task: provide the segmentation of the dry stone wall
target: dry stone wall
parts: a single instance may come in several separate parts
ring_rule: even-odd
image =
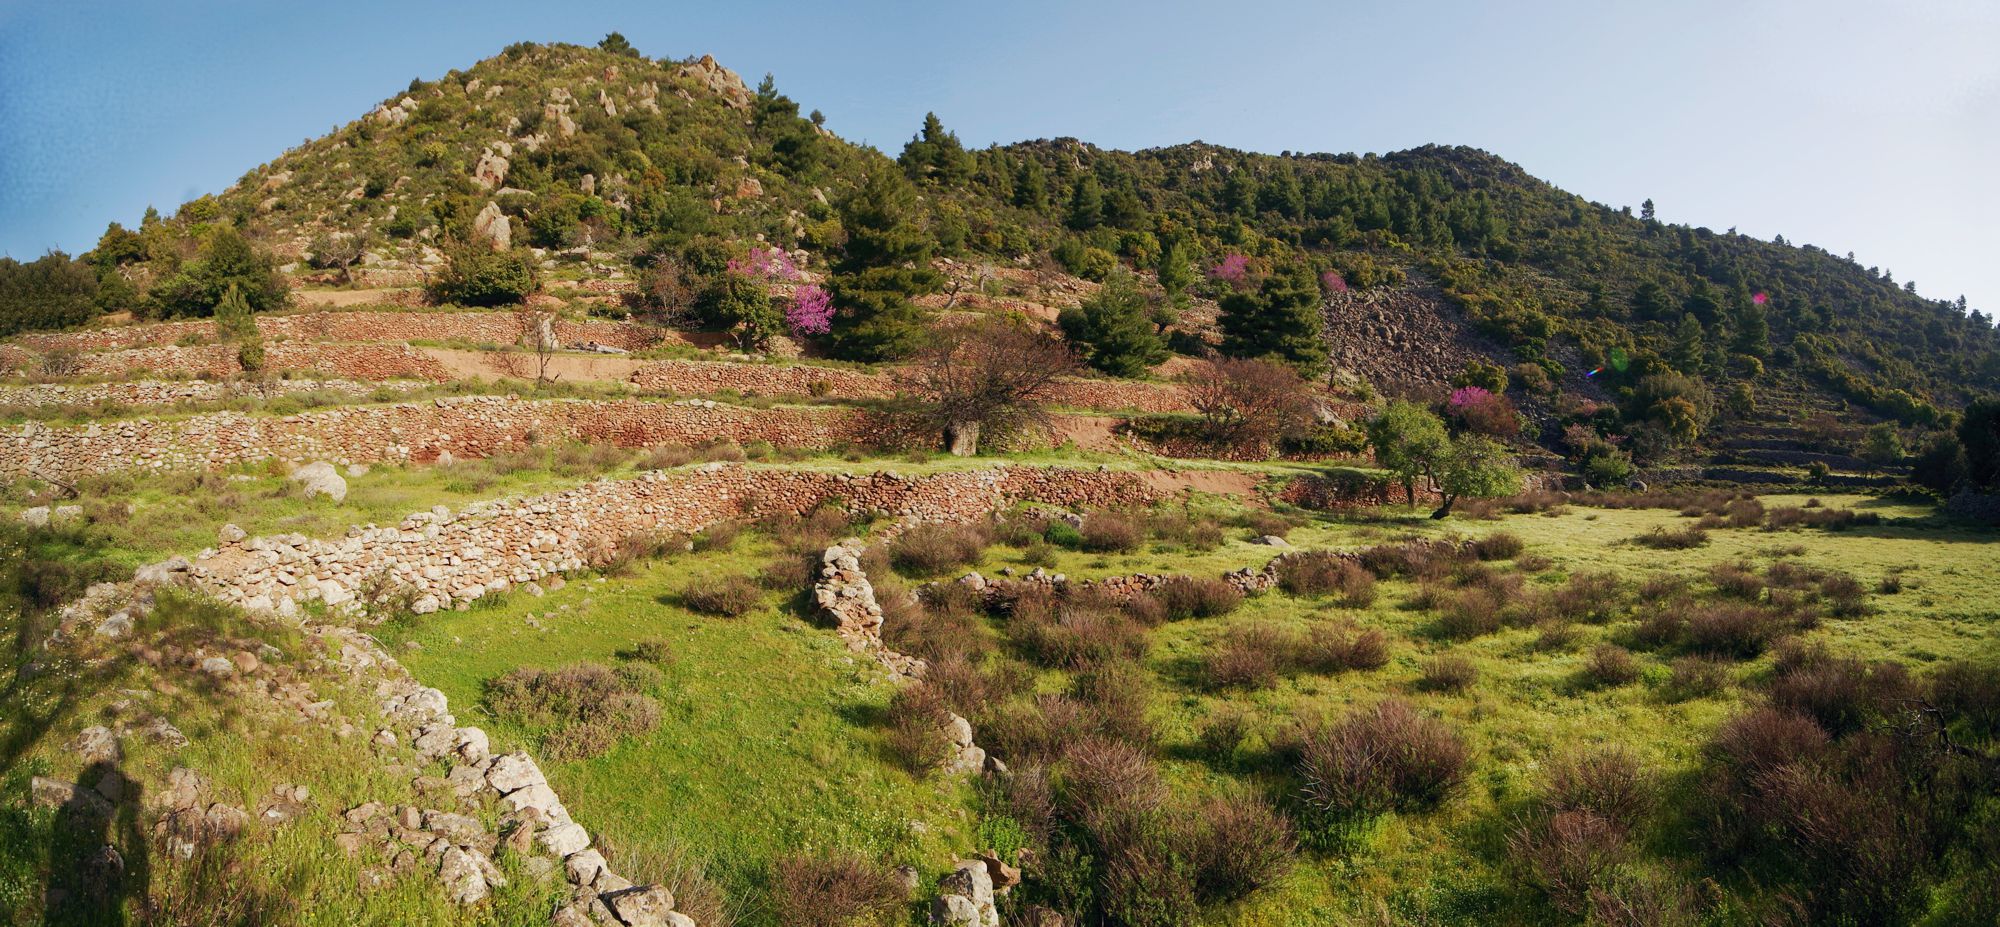
[[[744,394],[787,396],[827,395],[844,399],[885,398],[899,392],[894,372],[879,373],[815,366],[672,360],[651,364],[635,372],[627,382],[636,388],[648,391],[693,394],[731,390]],[[1191,412],[1184,390],[1169,384],[1072,378],[1053,383],[1048,399],[1056,406],[1106,410],[1127,409],[1150,413]]]
[[[25,407],[84,406],[104,403],[137,406],[213,402],[239,398],[265,398],[305,392],[325,392],[365,398],[383,390],[403,392],[429,387],[430,383],[415,381],[364,382],[346,379],[299,379],[256,382],[239,380],[217,381],[198,380],[180,381],[146,380],[89,384],[35,384],[23,386],[0,386],[0,406]]]
[[[266,343],[264,367],[269,370],[315,371],[331,376],[361,380],[421,379],[442,382],[453,378],[448,369],[421,349],[401,345],[354,343]],[[245,373],[237,344],[216,344],[212,345],[145,347],[80,356],[78,373],[89,376],[121,377],[136,374],[160,374],[215,379],[234,377]]]
[[[243,462],[273,458],[294,463],[325,459],[341,463],[432,462],[446,452],[456,459],[481,458],[539,440],[568,439],[630,447],[703,444],[714,440],[763,441],[779,447],[827,449],[844,446],[895,446],[895,424],[874,413],[845,408],[781,407],[761,410],[694,399],[671,403],[642,400],[522,400],[509,397],[471,396],[372,406],[328,409],[281,417],[230,412],[161,420],[143,418],[69,426],[52,426],[34,422],[0,430],[0,473],[62,477],[130,469],[217,469]]]
[[[258,316],[255,323],[266,341],[389,342],[420,340],[512,344],[521,340],[521,324],[511,312],[409,312],[363,311],[328,311]],[[23,334],[14,340],[19,346],[40,354],[65,349],[86,353],[171,346],[189,338],[212,339],[217,332],[211,320],[190,320],[70,332]],[[673,337],[670,331],[638,324],[594,320],[580,321],[557,320],[554,332],[564,346],[593,342],[630,351],[653,347]]]
[[[258,611],[291,612],[299,602],[317,600],[334,607],[351,606],[365,588],[405,588],[413,594],[418,611],[429,612],[605,561],[621,539],[639,533],[697,531],[724,519],[780,513],[802,514],[828,502],[877,516],[926,521],[967,521],[1024,499],[1071,506],[1131,508],[1157,501],[1163,492],[1142,472],[1001,466],[914,476],[883,472],[856,474],[786,470],[716,463],[669,471],[653,471],[631,480],[603,480],[579,488],[516,501],[478,504],[456,514],[441,507],[412,515],[393,527],[361,526],[336,541],[290,536],[237,540],[194,560],[189,570],[196,583],[221,598]]]

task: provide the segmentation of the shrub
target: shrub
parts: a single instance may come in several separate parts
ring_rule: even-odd
[[[671,645],[665,639],[652,638],[637,642],[630,648],[618,651],[616,655],[621,659],[661,666],[669,664],[674,660]]]
[[[1807,648],[1788,641],[1779,655],[1769,690],[1772,705],[1809,717],[1830,734],[1839,736],[1861,730],[1882,718],[1898,702],[1913,698],[1916,688],[1900,664],[1833,657],[1821,648]]]
[[[1702,546],[1708,542],[1707,532],[1698,526],[1689,526],[1670,531],[1663,527],[1656,527],[1646,534],[1633,539],[1634,543],[1650,548],[1664,550],[1684,550]]]
[[[650,731],[659,723],[659,704],[632,687],[631,680],[599,664],[582,662],[557,670],[522,668],[488,681],[482,698],[492,714],[541,732],[542,749],[553,758],[568,759],[594,756],[609,750],[620,738]]]
[[[1226,581],[1218,578],[1206,578],[1178,575],[1169,577],[1149,593],[1160,602],[1169,620],[1178,620],[1217,617],[1231,612],[1241,603],[1242,593]]]
[[[1990,736],[2000,732],[2000,664],[1974,662],[1961,660],[1938,666],[1929,680],[1931,699],[1948,722],[1963,722],[1974,732]]]
[[[1534,647],[1540,651],[1547,652],[1567,650],[1575,645],[1580,634],[1572,623],[1558,619],[1545,619],[1534,625],[1538,632]]]
[[[808,589],[818,578],[822,563],[821,555],[817,553],[788,552],[776,555],[768,560],[758,573],[758,583],[766,589],[796,593]]]
[[[1310,672],[1331,673],[1352,670],[1380,668],[1389,662],[1387,637],[1378,629],[1359,629],[1349,625],[1317,624],[1308,630],[1303,640],[1296,645],[1297,663]]]
[[[1520,555],[1525,550],[1525,543],[1519,536],[1506,532],[1496,532],[1472,542],[1473,554],[1482,561],[1510,560]]]
[[[1614,823],[1590,811],[1580,810],[1539,815],[1517,826],[1508,838],[1508,856],[1532,884],[1544,891],[1553,906],[1567,914],[1581,915],[1589,908],[1592,887],[1600,883],[1626,859],[1627,853],[1624,831]]]
[[[1624,648],[1611,644],[1601,644],[1591,650],[1581,673],[1586,682],[1599,686],[1618,686],[1627,684],[1637,679],[1640,673],[1640,668],[1632,653]]]
[[[1719,593],[1729,597],[1753,601],[1761,599],[1765,588],[1765,581],[1745,564],[1719,563],[1710,568],[1709,579]]]
[[[936,687],[921,682],[901,689],[892,696],[885,715],[889,728],[888,742],[892,752],[916,772],[925,772],[940,766],[948,759],[953,746],[947,729],[949,711],[943,695]]]
[[[1092,666],[1076,674],[1070,693],[1090,710],[1089,719],[1099,735],[1138,745],[1148,744],[1153,738],[1153,730],[1147,716],[1151,698],[1150,679],[1146,672],[1133,663],[1128,661]]]
[[[1253,724],[1251,715],[1239,706],[1225,703],[1216,707],[1204,720],[1198,733],[1198,739],[1204,754],[1224,764],[1232,762],[1237,751],[1249,737]]]
[[[1372,605],[1376,595],[1374,576],[1350,558],[1326,551],[1315,551],[1286,557],[1281,563],[1278,580],[1281,588],[1294,595],[1320,595],[1338,592],[1344,605],[1357,608]]]
[[[539,273],[532,257],[519,250],[493,251],[481,241],[453,248],[447,253],[445,265],[431,282],[428,291],[432,302],[484,307],[518,304],[540,289]]]
[[[1475,664],[1468,658],[1454,654],[1443,654],[1424,660],[1417,685],[1427,691],[1453,693],[1463,692],[1476,682],[1478,672]]]
[[[680,594],[680,601],[684,607],[700,614],[731,618],[740,617],[757,607],[762,601],[763,591],[756,583],[744,576],[730,576],[689,586]]]
[[[909,893],[889,868],[848,852],[819,855],[796,853],[777,858],[772,865],[770,893],[774,922],[794,927],[854,927],[865,924],[888,924],[900,913]]]
[[[1610,747],[1566,757],[1551,764],[1541,801],[1547,809],[1557,812],[1589,811],[1625,829],[1637,827],[1653,809],[1656,786],[1641,768],[1636,755],[1622,747]]]
[[[1625,596],[1624,586],[1615,574],[1607,572],[1574,573],[1565,584],[1550,592],[1547,602],[1550,612],[1557,617],[1570,621],[1601,622],[1616,616],[1624,606]]]
[[[1139,547],[1142,537],[1140,526],[1132,519],[1110,513],[1098,512],[1086,518],[1080,530],[1082,550],[1094,552],[1124,552],[1133,550]]]
[[[1296,644],[1290,637],[1264,625],[1234,628],[1218,648],[1209,654],[1204,663],[1204,673],[1209,685],[1217,689],[1233,688],[1261,689],[1273,686]]]
[[[1391,699],[1357,712],[1326,729],[1306,733],[1301,768],[1308,803],[1319,810],[1341,816],[1369,814],[1395,809],[1419,809],[1436,806],[1452,794],[1464,780],[1469,753],[1463,741],[1441,722],[1423,715],[1405,702]]]
[[[1488,589],[1474,587],[1460,590],[1443,604],[1438,619],[1438,628],[1443,635],[1455,639],[1466,639],[1492,633],[1500,629],[1503,623],[1502,604],[1500,598]]]
[[[1112,660],[1136,658],[1144,653],[1147,643],[1146,631],[1119,612],[1103,609],[1062,606],[1049,616],[1015,614],[1014,622],[1018,627],[1014,638],[1030,659],[1044,667],[1073,669],[1093,666]]]
[[[1143,749],[1123,741],[1088,737],[1063,749],[1057,769],[1056,801],[1062,816],[1099,835],[1158,811],[1167,799],[1167,787]]]
[[[1076,527],[1066,522],[1058,520],[1049,522],[1043,530],[1043,538],[1048,544],[1071,549],[1080,549],[1084,540],[1081,531]]]
[[[1714,602],[1691,608],[1679,632],[1687,648],[1698,653],[1747,659],[1761,654],[1783,629],[1774,616],[1755,606],[1741,603]]]
[[[1219,797],[1203,802],[1196,811],[1197,828],[1191,857],[1198,862],[1194,883],[1198,897],[1207,902],[1226,902],[1238,900],[1281,877],[1292,865],[1297,846],[1290,820],[1266,803],[1255,798]]]
[[[1249,534],[1253,537],[1273,536],[1282,538],[1286,537],[1294,526],[1293,521],[1279,514],[1263,510],[1249,509],[1239,514],[1235,520],[1238,526],[1247,529]]]
[[[977,561],[983,552],[987,540],[983,532],[974,526],[958,525],[922,524],[911,528],[891,542],[888,549],[889,560],[898,571],[914,575],[933,575],[966,566]]]
[[[1684,700],[1711,696],[1719,693],[1727,687],[1730,675],[1728,665],[1722,661],[1698,656],[1676,657],[1670,664],[1670,672],[1666,693],[1675,700]]]

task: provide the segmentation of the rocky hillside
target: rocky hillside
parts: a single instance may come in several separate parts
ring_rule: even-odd
[[[851,231],[844,206],[871,174],[894,170],[910,179],[917,222],[961,287],[919,303],[929,310],[963,308],[999,270],[1100,280],[1126,266],[1183,315],[1181,351],[1212,343],[1215,301],[1289,267],[1310,268],[1325,290],[1334,379],[1362,379],[1385,391],[1450,388],[1475,356],[1509,369],[1533,364],[1559,389],[1591,400],[1543,433],[1581,422],[1631,446],[1709,449],[1758,414],[1792,420],[1823,410],[1897,422],[1911,437],[1949,424],[1954,409],[2000,385],[2000,340],[1986,316],[1958,303],[1924,299],[1883,271],[1813,246],[1659,223],[1650,214],[1585,202],[1484,151],[1432,146],[1380,156],[1246,153],[1199,143],[1128,153],[1061,138],[970,151],[931,118],[896,159],[843,141],[766,82],[756,90],[712,59],[649,60],[619,40],[596,48],[524,43],[434,81],[415,81],[350,123],[252,170],[226,192],[183,205],[175,216],[105,237],[136,292],[177,266],[201,228],[226,220],[281,256],[295,276],[381,285],[418,284],[442,263],[441,244],[482,238],[498,246],[536,249],[543,269],[583,292],[630,291],[647,264],[695,239],[782,245],[811,273],[841,258]],[[1685,400],[1700,420],[1695,429],[1661,411],[1665,397]],[[1521,400],[1558,407],[1549,395]]]

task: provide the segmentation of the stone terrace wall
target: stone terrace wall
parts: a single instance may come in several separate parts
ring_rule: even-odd
[[[171,420],[134,419],[57,428],[33,422],[0,431],[0,473],[65,477],[133,468],[212,469],[272,457],[296,463],[322,459],[340,462],[433,461],[446,451],[456,458],[476,458],[527,445],[531,440],[570,439],[635,448],[671,444],[698,445],[717,440],[764,441],[780,447],[826,449],[848,445],[892,445],[899,438],[892,424],[869,412],[835,407],[754,409],[698,400],[668,403],[639,400],[522,400],[506,397],[472,396],[374,406],[328,409],[281,417],[225,412]]]
[[[814,395],[816,383],[820,394],[844,399],[883,398],[897,394],[897,383],[893,373],[878,373],[814,366],[671,360],[651,364],[635,372],[626,382],[638,389],[694,395],[732,389],[745,395],[796,396]],[[1075,378],[1054,383],[1050,401],[1059,406],[1105,410],[1128,409],[1152,413],[1192,411],[1182,390],[1177,386],[1147,382],[1099,380]]]
[[[359,380],[421,379],[442,382],[453,378],[443,365],[420,349],[390,344],[342,344],[266,343],[265,368],[271,370],[314,370],[331,376]],[[80,374],[115,377],[138,373],[162,374],[219,379],[237,376],[245,372],[239,360],[239,349],[234,343],[185,347],[175,346],[137,348],[82,356]]]
[[[422,340],[512,344],[521,340],[520,325],[512,312],[402,312],[364,311],[327,311],[257,317],[258,332],[268,341],[388,342]],[[64,348],[92,352],[171,346],[188,337],[211,338],[216,334],[212,320],[189,320],[70,332],[25,334],[14,339],[21,346],[41,354]],[[670,332],[644,325],[594,320],[578,322],[557,320],[556,335],[565,346],[592,341],[627,350],[638,350],[658,344],[672,336]]]
[[[366,382],[344,379],[280,379],[261,382],[237,380],[221,381],[194,380],[174,381],[147,380],[92,384],[36,384],[21,386],[0,386],[0,406],[33,407],[111,403],[126,405],[172,405],[178,403],[212,402],[236,398],[260,398],[297,393],[324,391],[358,397],[367,397],[382,389],[405,391],[429,387],[428,383],[409,381]]]
[[[192,564],[194,580],[220,597],[255,610],[291,611],[298,602],[318,599],[336,607],[351,604],[364,585],[388,578],[415,591],[420,612],[466,602],[550,575],[582,569],[610,557],[619,539],[641,532],[692,532],[726,518],[805,512],[832,500],[867,514],[930,521],[968,521],[1020,500],[1037,500],[1061,505],[1129,508],[1157,501],[1163,494],[1143,473],[1055,468],[1001,467],[912,476],[889,473],[851,474],[758,468],[716,463],[589,485],[519,501],[478,504],[457,515],[441,508],[411,516],[395,527],[355,527],[344,540],[322,541],[299,537],[261,538],[229,546]]]

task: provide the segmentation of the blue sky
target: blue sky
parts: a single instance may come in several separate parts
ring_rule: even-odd
[[[2000,4],[1985,0],[1807,0],[1516,2],[1024,2],[676,3],[351,2],[331,5],[263,2],[0,3],[0,253],[32,258],[47,249],[87,250],[111,219],[133,224],[149,203],[166,211],[365,111],[418,76],[432,79],[519,40],[593,42],[614,28],[656,58],[711,53],[753,82],[767,70],[804,109],[820,108],[838,133],[895,152],[930,109],[971,145],[1067,135],[1126,149],[1201,140],[1259,151],[1389,151],[1431,142],[1483,147],[1583,197],[1620,206],[1654,198],[1664,219],[1819,245],[1889,269],[1933,298],[1967,294],[1976,308],[2000,309],[2000,56]]]

